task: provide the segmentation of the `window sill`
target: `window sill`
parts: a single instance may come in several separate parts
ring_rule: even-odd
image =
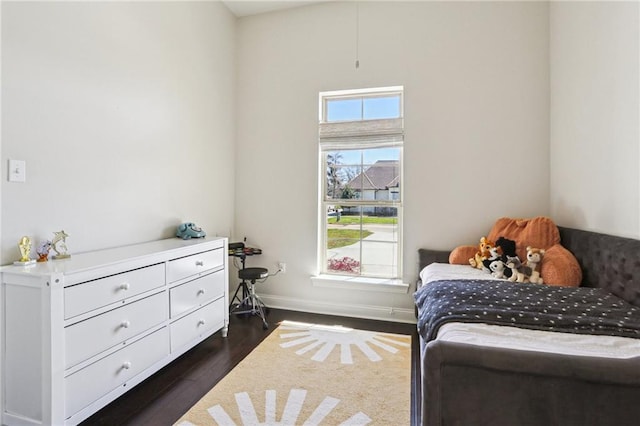
[[[387,279],[343,276],[337,275],[319,275],[311,277],[313,287],[333,288],[368,291],[392,293],[400,293],[404,294],[408,293],[409,285],[397,279]]]

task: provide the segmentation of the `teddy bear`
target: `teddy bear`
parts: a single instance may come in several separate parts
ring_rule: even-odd
[[[544,249],[540,249],[529,246],[526,247],[527,252],[527,256],[526,266],[532,269],[529,278],[529,282],[539,284],[543,284],[543,279],[540,274],[539,267],[544,255],[545,251]]]
[[[489,250],[495,246],[495,243],[489,240],[484,236],[480,240],[478,248],[478,252],[475,253],[474,257],[469,258],[469,264],[473,267],[479,269],[484,269],[483,260],[488,259],[490,255],[490,251]]]

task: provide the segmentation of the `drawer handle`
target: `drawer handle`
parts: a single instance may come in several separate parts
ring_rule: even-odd
[[[197,295],[204,295],[206,292],[204,288],[202,288],[198,290]]]
[[[129,290],[130,286],[130,284],[126,282],[124,283],[122,283],[119,288],[122,290]]]
[[[126,320],[124,321],[122,321],[120,325],[121,325],[122,328],[129,328],[130,326],[130,321]]]
[[[122,364],[122,368],[126,370],[130,369],[132,365],[131,362],[127,361],[126,361]]]
[[[202,260],[198,260],[195,262],[196,266],[204,266],[204,261]]]
[[[198,322],[197,326],[201,326],[205,325],[205,321],[204,319],[200,319]]]

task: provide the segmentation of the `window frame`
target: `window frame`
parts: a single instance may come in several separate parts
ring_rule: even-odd
[[[403,217],[404,195],[403,175],[404,165],[403,153],[404,133],[404,86],[398,86],[376,88],[319,92],[319,160],[318,257],[318,272],[328,280],[341,279],[352,282],[369,283],[375,282],[396,284],[401,282],[403,274]],[[328,267],[327,245],[328,239],[328,224],[327,215],[328,207],[335,204],[357,207],[368,206],[391,207],[397,210],[395,230],[395,267],[391,265],[391,271],[396,270],[393,276],[368,274],[363,275],[361,270],[356,274],[348,274],[330,271]],[[356,199],[338,200],[328,198],[326,190],[328,186],[327,167],[327,153],[337,151],[359,149],[363,150],[390,147],[398,148],[398,171],[400,184],[397,192],[399,199],[379,200]],[[398,95],[398,117],[363,120],[365,99],[378,98]],[[337,100],[358,99],[362,99],[360,120],[327,120],[329,102]],[[332,124],[337,124],[335,133],[325,132],[324,136],[331,134],[343,140],[343,145],[339,142],[331,148],[323,147],[323,130],[332,130]],[[365,133],[369,125],[379,125],[375,130],[382,135],[379,141]],[[356,145],[349,145],[351,139],[359,141]],[[362,246],[360,246],[360,262],[362,259]],[[384,128],[388,128],[387,137]],[[391,139],[396,141],[390,144]],[[388,134],[393,136],[390,140]],[[361,236],[359,243],[363,241]]]

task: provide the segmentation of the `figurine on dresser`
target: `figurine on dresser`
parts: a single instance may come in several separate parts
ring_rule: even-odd
[[[51,243],[51,248],[57,253],[52,257],[55,259],[65,259],[71,257],[67,252],[68,249],[66,245],[66,239],[69,235],[64,232],[66,231],[62,230],[58,232],[54,232],[54,237]]]
[[[50,251],[52,247],[52,244],[50,240],[45,240],[40,243],[36,249],[36,254],[37,252],[38,256],[37,262],[44,262],[48,261],[48,256]]]
[[[35,260],[31,259],[30,255],[32,244],[31,239],[27,236],[23,236],[20,240],[18,244],[19,250],[21,256],[19,260],[14,262],[14,265],[18,265],[25,266],[31,265],[35,263]]]

